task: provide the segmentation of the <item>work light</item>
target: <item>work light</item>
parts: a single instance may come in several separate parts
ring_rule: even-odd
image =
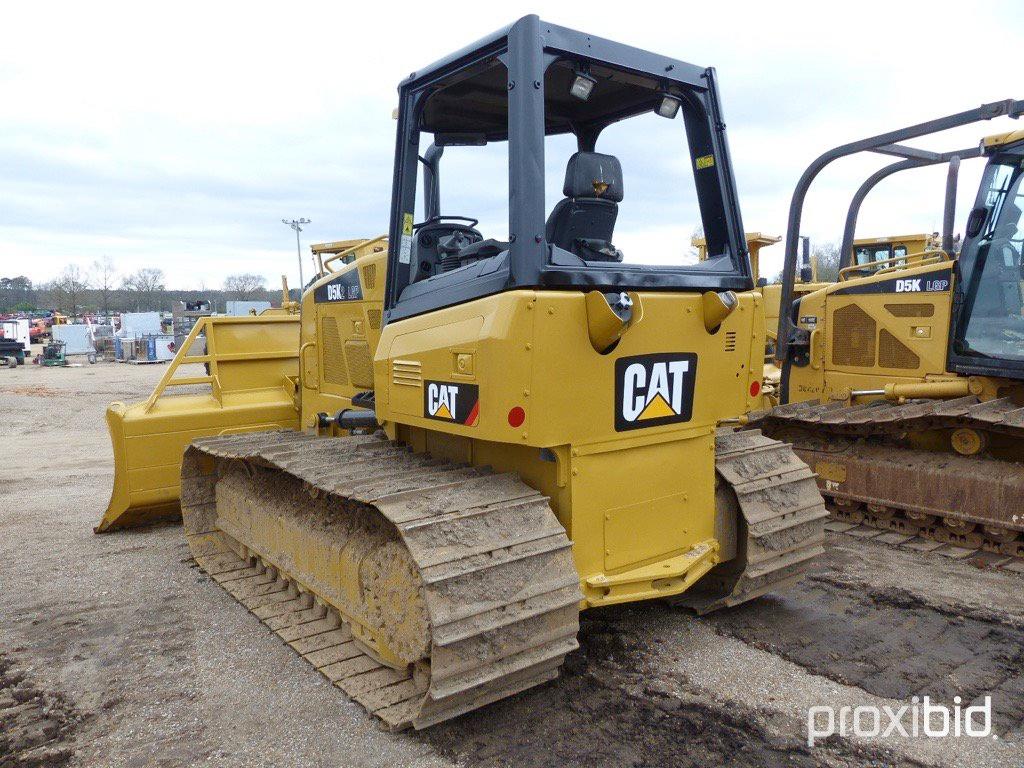
[[[660,102],[655,112],[660,116],[670,119],[675,119],[681,104],[680,99],[668,94],[663,94]]]
[[[596,79],[586,73],[577,71],[570,88],[570,94],[584,102],[588,100],[596,83]]]

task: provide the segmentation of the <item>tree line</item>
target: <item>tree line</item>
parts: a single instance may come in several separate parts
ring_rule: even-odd
[[[53,280],[38,285],[23,275],[10,277],[0,276],[0,312],[6,313],[57,310],[66,315],[95,314],[106,316],[114,313],[142,311],[170,311],[173,302],[208,300],[222,312],[227,301],[280,301],[280,290],[268,289],[264,276],[248,273],[228,276],[219,289],[209,289],[204,286],[193,289],[167,289],[164,272],[160,268],[144,267],[128,274],[119,274],[111,258],[103,258],[85,268],[71,263]]]
[[[841,250],[841,243],[833,241],[825,241],[812,244],[810,254],[817,266],[817,280],[821,282],[836,282],[838,278]],[[772,275],[763,275],[769,284],[778,284],[782,282],[782,271]]]

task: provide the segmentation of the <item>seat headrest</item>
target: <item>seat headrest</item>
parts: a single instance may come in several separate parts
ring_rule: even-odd
[[[1011,202],[1007,201],[1003,204],[999,217],[999,221],[992,234],[993,239],[1015,239],[1021,217],[1022,212],[1020,208]]]
[[[618,202],[623,201],[623,184],[621,164],[615,156],[593,152],[580,151],[572,155],[568,162],[563,190],[565,196],[571,198],[594,198]]]
[[[1021,208],[1012,202],[1006,201],[1003,206],[1000,217],[1005,224],[1012,226],[1016,229],[1021,219],[1022,212]]]

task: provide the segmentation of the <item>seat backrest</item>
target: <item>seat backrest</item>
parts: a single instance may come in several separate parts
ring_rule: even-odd
[[[591,152],[577,152],[568,161],[563,191],[566,197],[553,208],[546,225],[546,238],[548,242],[568,251],[575,251],[577,240],[603,241],[610,244],[618,212],[618,204],[623,198],[623,187],[621,165],[615,156]]]

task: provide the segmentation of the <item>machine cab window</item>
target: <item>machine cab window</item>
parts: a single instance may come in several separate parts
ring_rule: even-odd
[[[472,61],[441,62],[402,85],[390,245],[395,257],[389,269],[386,308],[389,321],[519,287],[615,290],[743,290],[753,286],[712,72],[605,41],[543,24],[536,42],[515,34],[496,38],[490,53],[476,51]],[[693,230],[702,228],[710,257],[698,264],[688,251]],[[644,192],[631,204],[630,185]],[[534,42],[546,43],[541,50],[531,50]]]
[[[878,262],[894,260],[892,266],[904,266],[907,253],[907,247],[903,245],[894,245],[890,242],[878,245],[864,246],[857,246],[855,250],[855,264],[859,266],[869,266]]]
[[[1024,163],[1019,149],[1003,162],[990,165],[986,172],[976,211],[984,216],[978,232],[965,244],[961,259],[964,317],[958,346],[961,353],[975,358],[1024,362],[1024,274],[1022,270],[1022,251],[1024,247],[1024,183]]]

